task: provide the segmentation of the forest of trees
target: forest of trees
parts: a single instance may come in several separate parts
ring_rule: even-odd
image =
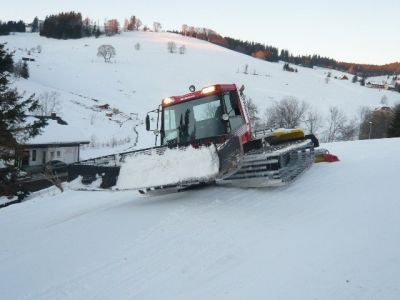
[[[297,65],[312,68],[315,66],[334,69],[351,73],[364,78],[373,76],[390,75],[400,74],[400,63],[394,63],[383,65],[360,64],[352,63],[340,62],[332,58],[322,56],[317,54],[311,55],[299,55],[295,56],[285,49],[280,50],[276,47],[251,41],[245,41],[229,37],[223,37],[211,29],[191,27],[185,24],[182,27],[181,31],[170,31],[199,39],[207,40],[212,43],[222,46],[234,51],[249,55],[272,62],[283,61]],[[209,36],[219,37],[217,39],[210,39]]]
[[[354,74],[363,75],[363,77],[379,76],[386,75],[393,75],[400,74],[400,62],[391,63],[391,64],[380,65],[364,64],[360,64],[341,62],[337,62],[337,66],[336,69],[349,72],[349,73]]]
[[[2,22],[0,20],[0,35],[9,35],[11,31],[12,32],[26,32],[26,26],[24,22],[22,21],[17,21],[19,22],[14,21]]]
[[[260,56],[262,56],[258,58],[263,58],[268,61],[275,62],[280,60],[278,48],[271,46],[253,42],[245,41],[240,40],[229,37],[223,37],[226,41],[226,46],[227,48],[244,54],[256,56],[256,52]]]
[[[97,37],[103,34],[110,36],[120,33],[122,28],[118,20],[116,19],[110,19],[105,21],[104,26],[104,32],[100,31],[100,26],[88,18],[82,19],[81,13],[71,12],[61,13],[57,15],[51,15],[46,17],[43,24],[40,29],[40,35],[58,39],[75,39],[93,36]],[[138,30],[142,25],[142,21],[135,16],[131,16],[130,18],[125,20],[123,31],[129,31]],[[32,25],[32,31],[35,32],[38,27],[38,21],[36,17]]]
[[[77,39],[83,37],[83,25],[82,14],[73,12],[69,12],[67,13],[61,13],[57,15],[51,15],[46,17],[44,21],[43,25],[40,31],[41,36],[49,37],[59,39]]]

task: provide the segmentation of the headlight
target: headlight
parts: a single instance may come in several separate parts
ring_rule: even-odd
[[[202,90],[203,95],[204,94],[208,94],[212,93],[216,91],[216,86],[212,86],[204,88]]]
[[[167,106],[172,104],[176,101],[172,98],[165,98],[164,100],[163,98],[162,104],[163,102],[163,106]]]

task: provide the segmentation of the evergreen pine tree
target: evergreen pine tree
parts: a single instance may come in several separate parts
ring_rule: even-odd
[[[25,78],[23,79],[28,79],[29,77],[29,70],[28,65],[26,61],[25,60],[22,66],[21,73],[21,77]]]
[[[38,17],[35,17],[32,24],[32,32],[38,32],[39,30],[39,22]]]
[[[357,75],[354,75],[352,79],[352,82],[355,83],[359,80],[358,79]]]
[[[100,30],[98,27],[95,33],[95,37],[98,38],[101,34]]]
[[[393,110],[393,114],[392,119],[389,125],[387,135],[389,137],[400,137],[400,104],[399,104],[395,106]]]
[[[44,120],[37,120],[27,123],[27,116],[39,107],[38,101],[32,95],[25,100],[15,89],[10,89],[8,78],[13,64],[12,55],[6,52],[4,48],[5,44],[0,44],[0,161],[2,165],[0,172],[0,195],[15,194],[19,191],[16,185],[16,180],[19,169],[18,162],[23,153],[23,149],[20,143],[39,134],[41,128],[46,125]]]

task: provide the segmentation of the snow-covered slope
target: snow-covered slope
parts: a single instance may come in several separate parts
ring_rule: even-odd
[[[31,200],[0,210],[0,290],[2,299],[364,299],[400,299],[400,203],[398,193],[398,180],[400,139],[388,139],[330,144],[329,148],[342,159],[339,163],[315,165],[289,187],[265,190],[212,187],[159,197],[144,197],[132,192],[79,192],[68,190],[62,194],[45,192]]]
[[[358,108],[363,105],[373,107],[379,104],[385,94],[389,105],[400,101],[400,93],[370,89],[351,82],[351,75],[349,80],[336,80],[342,73],[330,70],[333,76],[328,84],[324,82],[329,69],[310,69],[298,67],[299,73],[283,72],[281,63],[270,63],[219,47],[204,41],[168,33],[155,33],[135,32],[126,33],[113,37],[87,38],[76,40],[57,40],[45,38],[31,33],[0,37],[0,42],[7,42],[9,50],[15,50],[15,59],[27,56],[27,51],[40,45],[42,49],[41,54],[34,50],[30,54],[37,61],[29,63],[31,77],[27,80],[18,80],[15,84],[22,89],[39,94],[45,91],[55,91],[60,94],[61,106],[61,114],[68,122],[84,129],[87,136],[100,146],[104,144],[124,144],[125,148],[136,143],[134,128],[138,121],[128,119],[137,115],[141,121],[146,112],[157,107],[162,99],[168,96],[186,94],[191,83],[200,88],[216,83],[234,83],[246,86],[246,94],[259,106],[261,114],[272,103],[288,96],[306,101],[325,116],[330,106],[340,106],[350,118],[356,117]],[[96,56],[98,46],[102,44],[112,44],[118,53],[112,63],[108,64]],[[138,126],[140,137],[138,146],[148,146],[154,142],[154,136],[144,131],[143,126]],[[167,41],[174,41],[178,46],[185,45],[188,52],[184,55],[167,53]],[[99,110],[96,106],[106,103],[125,114],[115,114],[110,118],[104,114],[112,112]],[[248,65],[249,75],[243,74],[244,65]],[[135,50],[134,46],[138,41],[141,45],[140,51]]]

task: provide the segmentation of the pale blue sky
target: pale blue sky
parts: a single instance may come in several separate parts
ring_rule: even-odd
[[[381,64],[400,60],[400,0],[394,0],[333,0],[329,1],[317,0],[292,1],[286,0],[250,0],[237,2],[204,0],[200,1],[156,0],[149,1],[107,0],[88,1],[80,0],[16,0],[1,4],[0,20],[19,19],[30,21],[37,15],[41,20],[49,14],[72,10],[79,11],[85,16],[102,21],[107,17],[121,20],[134,14],[150,27],[154,21],[160,21],[164,29],[180,29],[182,24],[211,28],[224,35],[242,39],[252,40],[281,48],[287,48],[295,54],[311,54],[316,53],[346,61]]]

